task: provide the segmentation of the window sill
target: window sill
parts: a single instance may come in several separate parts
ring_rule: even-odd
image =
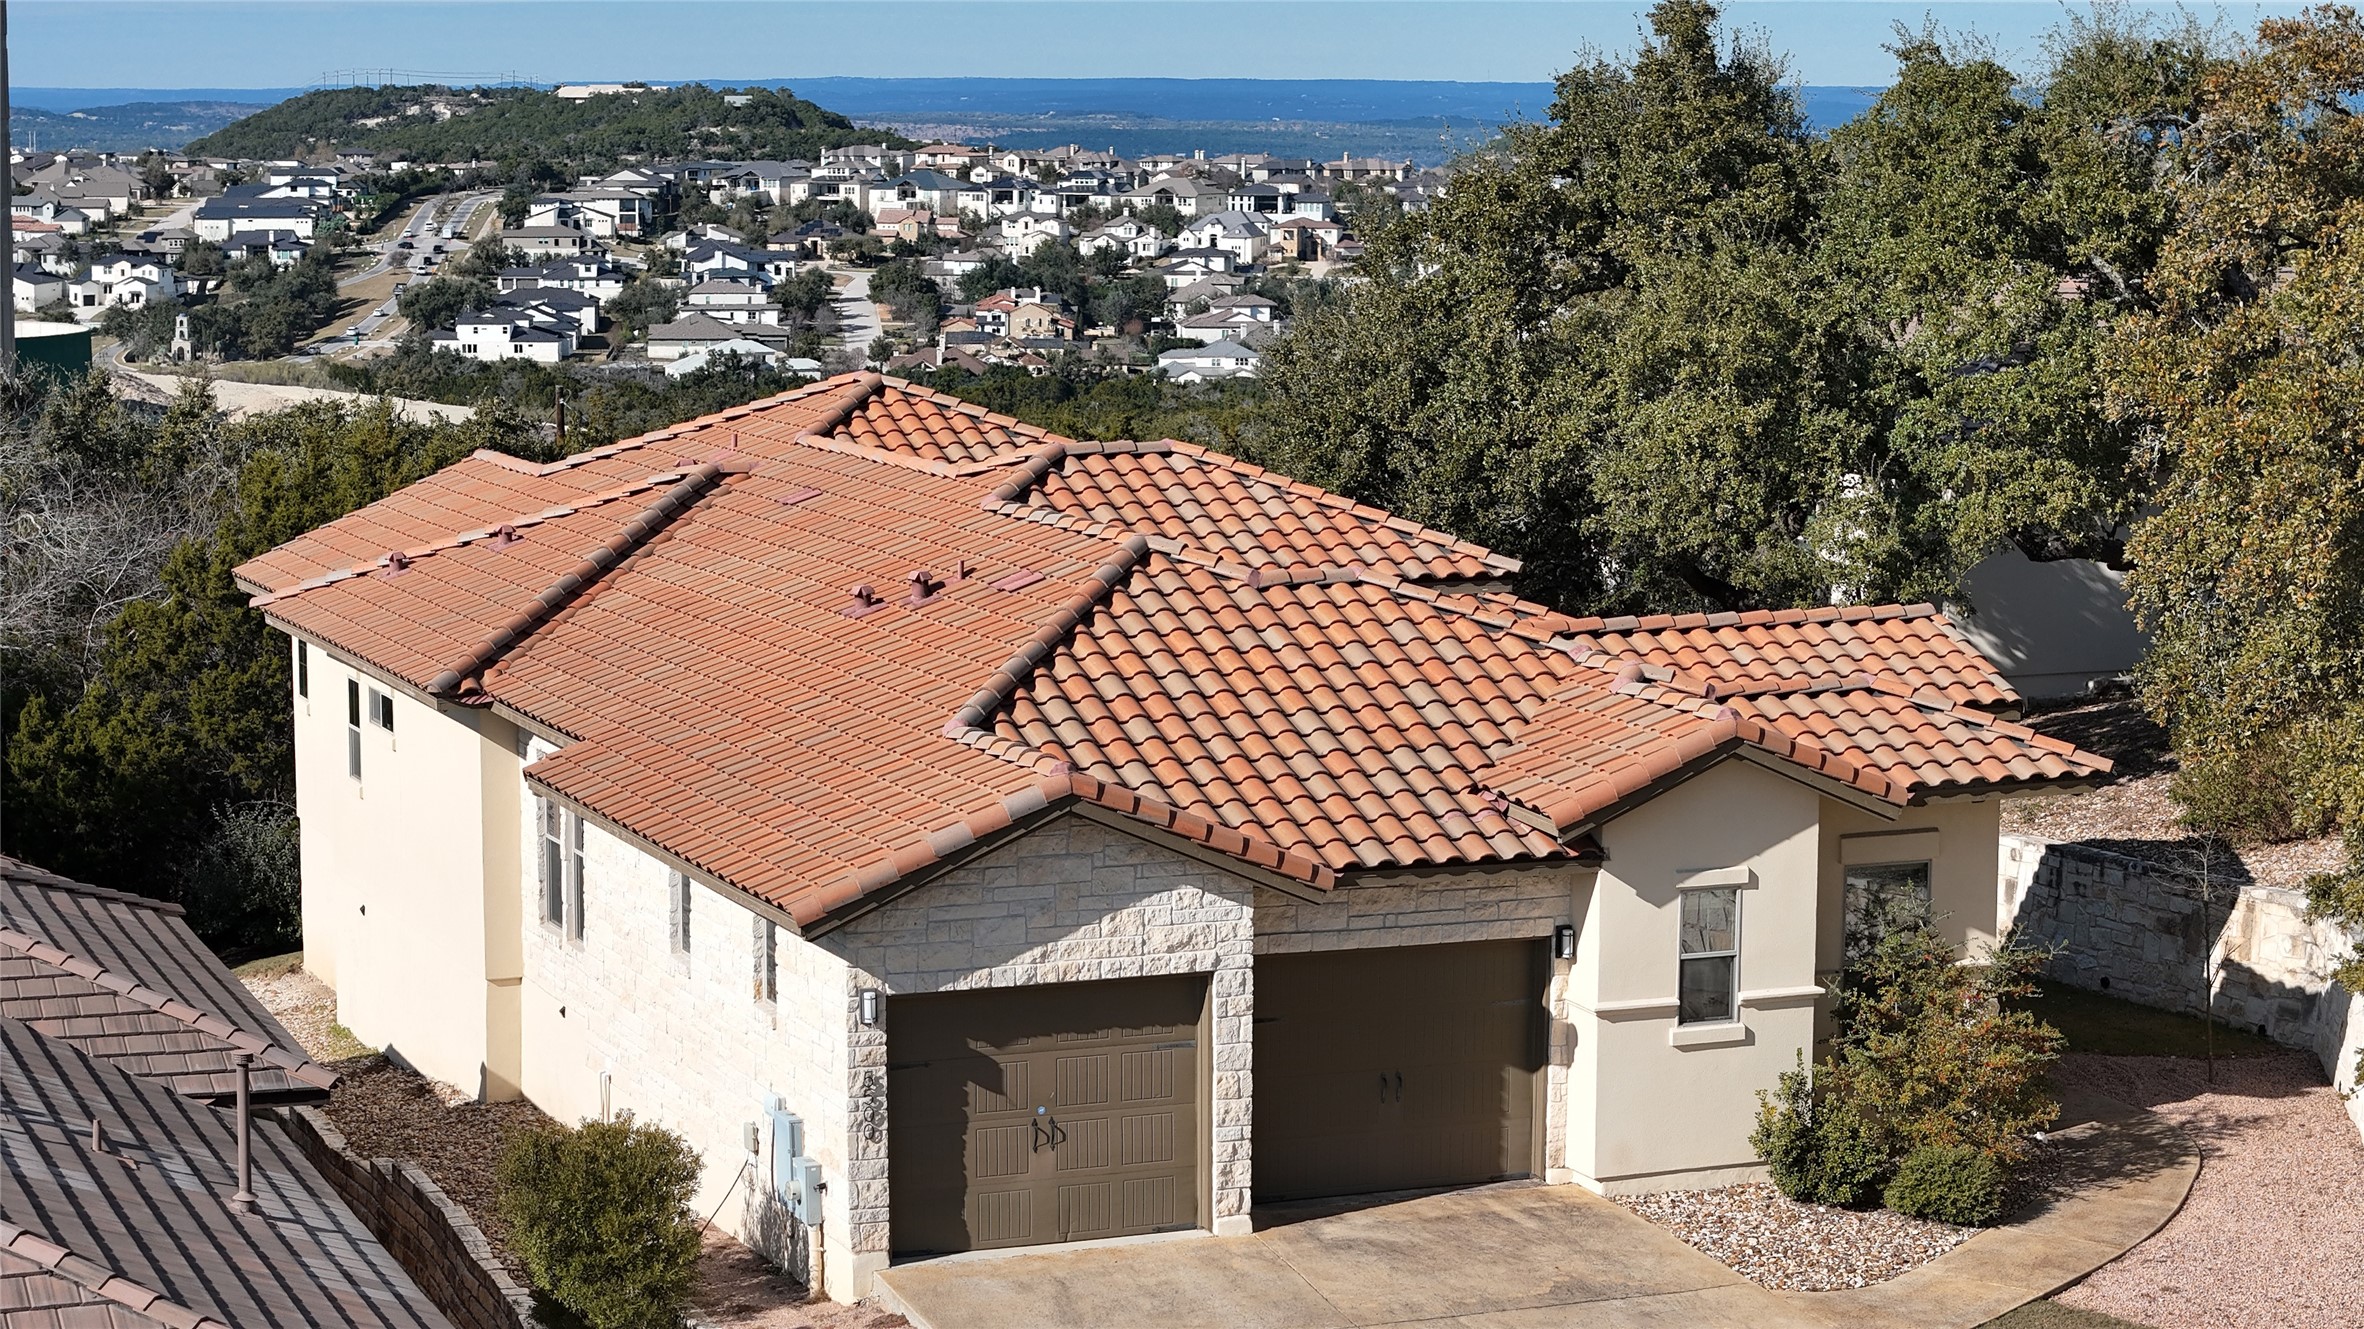
[[[1669,1045],[1676,1048],[1725,1046],[1746,1044],[1753,1041],[1751,1032],[1744,1023],[1737,1021],[1683,1025],[1679,1024],[1669,1030]]]

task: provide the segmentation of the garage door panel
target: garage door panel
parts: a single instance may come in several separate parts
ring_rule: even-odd
[[[1203,1078],[1198,1072],[1198,1032],[1205,1005],[1203,978],[1185,978],[1005,989],[889,1001],[890,1199],[893,1246],[904,1255],[1021,1245],[1191,1227],[1198,1218]]]
[[[1482,1182],[1536,1172],[1535,1124],[1547,1033],[1541,1003],[1548,964],[1540,941],[1338,951],[1259,958],[1256,987],[1255,1193],[1261,1201]]]

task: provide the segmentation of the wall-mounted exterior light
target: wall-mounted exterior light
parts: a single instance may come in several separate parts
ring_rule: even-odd
[[[881,1007],[881,992],[875,988],[864,988],[859,991],[859,1016],[861,1024],[866,1027],[875,1027],[879,1022]]]
[[[1552,954],[1555,959],[1566,960],[1573,959],[1576,951],[1577,928],[1571,924],[1562,924],[1555,927],[1552,937]]]

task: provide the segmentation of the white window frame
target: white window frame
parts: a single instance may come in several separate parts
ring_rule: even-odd
[[[393,698],[390,694],[373,686],[368,689],[368,713],[371,723],[391,735],[394,729],[393,714]]]
[[[362,778],[361,711],[361,685],[358,678],[348,677],[347,740],[349,778],[358,784]]]
[[[1860,954],[1848,955],[1858,896],[1848,879],[1861,872],[1893,872],[1899,869],[1919,869],[1921,874],[1922,914],[1921,923],[1932,923],[1935,919],[1935,858],[1913,856],[1880,861],[1845,861],[1841,868],[1840,916],[1842,965],[1850,970],[1878,942],[1868,938]],[[1888,921],[1898,921],[1892,916]]]
[[[569,831],[566,858],[566,891],[567,920],[566,933],[570,940],[579,944],[585,939],[585,823],[582,817],[571,810],[563,810],[563,819]]]
[[[767,1006],[775,1004],[778,996],[778,928],[774,920],[757,913],[753,918],[753,964],[752,987],[755,1002]]]
[[[536,807],[539,868],[536,879],[539,889],[539,915],[544,924],[554,927],[563,926],[565,913],[564,810],[555,800],[536,795]]]
[[[691,953],[693,901],[697,885],[688,874],[675,871],[668,873],[670,937],[672,951],[677,956],[685,958]]]
[[[1676,1019],[1678,1027],[1715,1027],[1736,1024],[1741,1020],[1740,997],[1741,990],[1742,906],[1746,880],[1733,880],[1721,874],[1706,874],[1683,885],[1677,896],[1677,1002]],[[1690,951],[1685,946],[1681,913],[1691,900],[1712,893],[1728,895],[1731,902],[1731,935],[1728,949]],[[1693,961],[1729,960],[1726,1013],[1721,1016],[1693,1018],[1684,1010],[1683,995],[1687,989],[1683,974]]]

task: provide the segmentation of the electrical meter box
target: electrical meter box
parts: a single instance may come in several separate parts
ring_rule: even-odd
[[[816,1159],[798,1155],[790,1161],[790,1185],[781,1190],[781,1197],[789,1211],[800,1223],[810,1226],[819,1222],[821,1217],[821,1167]]]

